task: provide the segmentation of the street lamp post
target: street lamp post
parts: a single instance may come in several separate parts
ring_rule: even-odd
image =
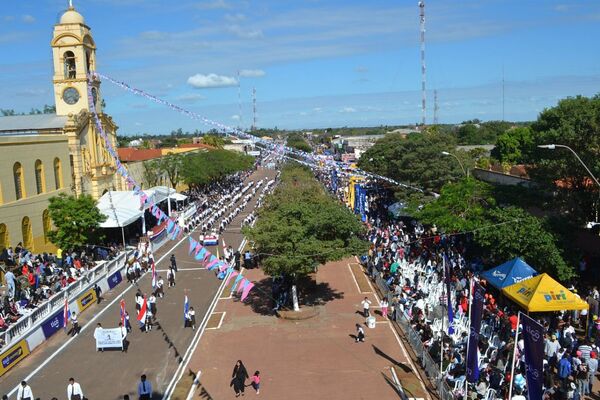
[[[466,177],[468,177],[468,171],[465,169],[463,164],[459,158],[454,154],[446,151],[442,151],[441,154],[447,156],[451,156],[455,158],[458,162],[462,170]]]
[[[536,147],[540,148],[554,150],[558,147],[567,149],[573,153],[573,154],[585,169],[590,176],[598,187],[600,188],[600,183],[596,177],[595,177],[591,171],[579,156],[571,147],[565,145],[555,144],[547,144],[545,145],[539,145]],[[599,199],[596,208],[596,221],[598,221],[598,208],[600,204],[600,192],[599,194]]]

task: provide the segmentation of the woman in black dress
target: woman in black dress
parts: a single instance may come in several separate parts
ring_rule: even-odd
[[[237,397],[244,392],[245,386],[245,382],[249,377],[248,373],[242,361],[238,360],[233,370],[232,376],[232,380],[229,386],[233,386],[235,392]]]

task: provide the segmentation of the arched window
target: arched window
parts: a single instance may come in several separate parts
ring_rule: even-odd
[[[26,197],[24,181],[23,170],[22,165],[18,162],[13,165],[13,175],[14,179],[15,189],[16,200]]]
[[[64,71],[65,79],[75,79],[76,77],[76,65],[75,56],[73,52],[72,51],[68,51],[64,53]]]
[[[86,51],[86,68],[87,66],[86,72],[90,72],[91,68],[91,63],[90,50]]]
[[[45,192],[45,186],[44,171],[42,161],[38,159],[35,163],[35,174],[36,184],[37,194],[41,194],[41,193]]]
[[[23,244],[24,248],[28,249],[29,251],[33,251],[33,240],[31,223],[29,217],[25,216],[22,221],[22,228]]]
[[[49,237],[48,237],[51,230],[51,221],[48,210],[44,210],[42,216],[42,220],[44,237],[45,243],[49,243]]]
[[[54,159],[54,177],[56,191],[62,188],[62,173],[61,162],[59,158],[58,157]]]
[[[7,224],[2,223],[1,225],[0,223],[0,251],[4,250],[4,249],[9,247],[9,242],[8,229],[6,225]]]

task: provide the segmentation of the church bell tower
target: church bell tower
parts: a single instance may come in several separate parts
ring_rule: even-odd
[[[96,47],[89,28],[85,23],[83,16],[77,12],[70,1],[68,10],[61,17],[59,23],[54,26],[54,31],[51,45],[53,52],[54,75],[53,80],[56,109],[57,115],[77,114],[82,110],[89,110],[87,73],[96,69]],[[99,82],[93,82],[92,87],[92,93],[98,113],[101,113],[101,103],[99,87]]]

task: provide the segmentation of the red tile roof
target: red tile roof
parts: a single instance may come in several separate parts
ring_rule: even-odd
[[[154,159],[162,157],[162,153],[160,149],[147,149],[125,148],[118,148],[117,150],[119,158],[122,162],[142,161]]]

